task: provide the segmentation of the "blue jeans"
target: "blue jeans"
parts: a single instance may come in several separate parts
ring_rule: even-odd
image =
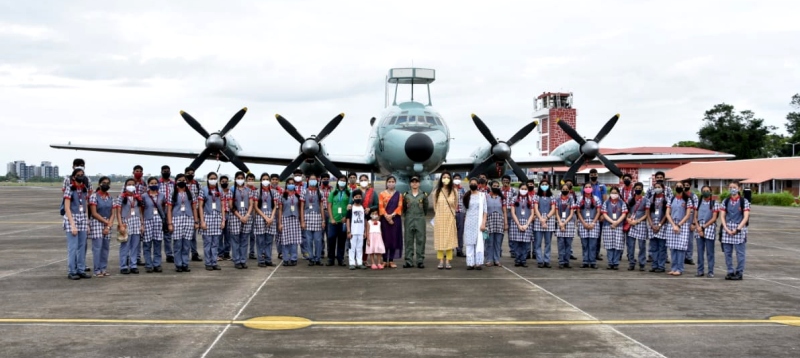
[[[256,251],[256,238],[254,233],[252,231],[249,235],[249,254],[251,255],[255,255]]]
[[[173,250],[172,233],[170,232],[164,232],[163,247],[166,257],[173,257]]]
[[[333,262],[334,258],[339,262],[344,262],[345,241],[350,241],[346,239],[346,231],[345,224],[341,223],[329,224],[327,227],[327,257],[329,262]],[[285,255],[283,260],[286,260]]]
[[[518,242],[514,241],[511,240],[509,235],[508,247],[509,245],[509,252],[512,257],[515,257],[516,253],[516,246]],[[514,228],[516,228],[516,224],[514,223],[513,218],[510,213],[509,215],[508,213],[507,220],[507,224],[509,229]],[[502,257],[502,253],[501,251],[501,255]]]
[[[108,258],[109,256],[110,239],[98,238],[100,239],[93,239],[92,242],[93,264],[94,272],[95,274],[107,271]]]
[[[281,248],[283,256],[283,261],[287,262],[290,261],[297,261],[297,246],[299,246],[295,244],[291,244],[289,245],[281,245]]]
[[[531,243],[529,242],[524,242],[516,241],[515,244],[515,262],[522,264],[526,263]]]
[[[653,238],[655,239],[651,239],[651,244],[650,246],[652,259],[653,257],[652,265],[651,265],[653,269],[660,269],[665,270],[666,261],[667,255],[666,240],[658,238]]]
[[[77,235],[72,235],[70,231],[66,232],[68,257],[67,261],[68,265],[68,274],[76,275],[84,272],[85,267],[87,232],[85,231],[78,231]]]
[[[194,255],[198,255],[197,246],[197,230],[193,230],[192,236],[191,236],[190,240],[190,244],[191,253],[194,257]]]
[[[137,268],[136,256],[138,251],[140,239],[141,236],[138,234],[129,234],[128,241],[120,244],[119,253],[119,263],[120,269]]]
[[[535,231],[535,241],[534,243],[537,263],[550,263],[551,241],[553,232],[547,231]],[[543,240],[545,245],[544,252],[542,250],[542,246]]]
[[[697,237],[697,251],[698,255],[697,270],[698,275],[704,273],[706,258],[708,262],[708,274],[714,274],[715,254],[715,243],[714,239],[708,239]]]
[[[458,253],[463,252],[463,238],[464,232],[465,212],[457,212],[456,215],[457,238],[458,247],[457,248]]]
[[[582,236],[581,240],[582,248],[583,264],[587,264],[592,265],[596,264],[596,254],[597,238],[583,238]]]
[[[683,273],[684,269],[684,261],[686,257],[686,250],[682,250],[672,249],[671,252],[671,270],[678,272]]]
[[[484,255],[486,263],[500,263],[500,256],[502,249],[502,244],[504,235],[501,231],[500,233],[489,233],[489,238],[485,242],[485,255]]]
[[[571,253],[571,249],[573,237],[557,237],[558,255],[558,260],[559,264],[569,264],[570,257]]]
[[[174,241],[173,242],[174,263],[177,268],[188,267],[189,260],[190,246],[190,240],[179,239]]]
[[[638,240],[639,249],[638,262],[640,267],[644,267],[646,262],[647,251],[646,244],[646,240],[639,240],[628,235],[626,242],[627,258],[630,266],[634,266],[637,262],[636,256],[636,252],[635,248]]]
[[[218,246],[221,236],[222,235],[203,235],[204,260],[205,266],[212,266],[217,265],[218,253]]]
[[[218,256],[226,256],[230,257],[231,253],[231,235],[230,235],[227,227],[222,231],[222,235],[219,236],[219,241],[217,246],[218,250]]]
[[[695,237],[694,233],[696,229],[696,226],[695,229],[690,232],[690,238],[688,242],[688,246],[686,251],[685,258],[690,260],[693,258],[694,248],[694,240],[691,239]]]
[[[274,240],[274,235],[268,234],[260,234],[256,236],[258,253],[258,263],[272,263],[272,247]]]
[[[248,242],[250,233],[241,233],[237,235],[232,235],[233,239],[231,243],[232,249],[232,257],[234,264],[245,264],[247,259]]]
[[[161,266],[161,241],[156,240],[152,240],[149,242],[143,242],[143,248],[145,259],[145,267],[150,268]]]
[[[622,254],[622,250],[614,249],[607,249],[607,253],[608,257],[607,256],[609,266],[618,266],[621,259]]]
[[[733,273],[737,272],[743,274],[745,267],[745,258],[746,250],[745,243],[737,244],[723,244],[723,250],[724,252],[727,270],[728,273]],[[737,252],[736,253],[737,259],[737,266],[735,272],[733,265],[733,251]]]
[[[308,255],[308,259],[312,262],[321,262],[322,247],[322,243],[323,231],[308,231],[307,229],[304,233],[303,241],[305,245],[304,251],[304,256]],[[301,252],[303,249],[301,247]]]

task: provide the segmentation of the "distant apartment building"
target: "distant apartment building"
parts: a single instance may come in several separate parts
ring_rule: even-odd
[[[52,162],[48,161],[43,161],[40,166],[27,165],[25,161],[21,160],[7,163],[7,175],[13,175],[22,180],[27,180],[33,177],[54,178],[59,178],[59,166],[52,166]]]

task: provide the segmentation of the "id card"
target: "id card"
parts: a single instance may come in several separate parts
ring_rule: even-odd
[[[656,209],[654,213],[654,215],[658,216],[660,211],[657,209]]]
[[[590,211],[586,211],[585,215],[588,219],[591,215]]]
[[[185,212],[186,208],[184,204],[182,204],[180,208],[181,213],[182,212]]]
[[[313,208],[313,205],[309,205],[308,208],[310,210],[314,209]]]
[[[616,213],[612,213],[612,219],[615,220],[617,219],[617,215]]]
[[[340,206],[338,209],[338,214],[342,214],[342,209]]]
[[[129,215],[134,216],[136,215],[136,213],[135,209],[131,209],[131,214]]]
[[[267,206],[266,202],[264,203],[263,203],[262,207],[262,211],[267,211]]]
[[[291,212],[295,212],[295,207],[293,204],[291,207],[290,205],[290,210]]]
[[[83,212],[84,210],[83,206],[81,206],[83,205],[79,206],[79,212]]]
[[[212,210],[216,210],[217,209],[216,204],[216,202],[212,202],[211,210],[212,208]]]
[[[562,212],[562,219],[565,219],[566,217],[567,212],[566,214],[566,212]]]
[[[153,215],[158,215],[158,210],[156,209],[153,210]]]
[[[525,211],[523,209],[521,212],[522,217],[523,216],[525,215]]]
[[[245,203],[244,201],[240,201],[240,208],[244,209],[245,207]]]

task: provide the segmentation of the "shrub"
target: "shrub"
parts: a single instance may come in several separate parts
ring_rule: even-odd
[[[755,205],[778,206],[792,206],[795,202],[795,198],[791,193],[787,192],[780,193],[767,193],[753,194],[752,197],[751,204]],[[723,191],[719,196],[719,201],[721,202],[728,198],[731,194],[727,191]]]

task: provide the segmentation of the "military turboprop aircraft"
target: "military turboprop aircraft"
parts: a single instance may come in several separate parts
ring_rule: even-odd
[[[527,177],[522,167],[545,167],[555,165],[571,165],[565,178],[571,177],[582,165],[598,159],[614,174],[623,175],[613,162],[653,162],[683,159],[702,159],[707,157],[695,155],[615,155],[603,156],[600,152],[599,142],[612,130],[620,115],[613,116],[594,138],[582,138],[567,122],[559,121],[558,125],[573,139],[556,148],[549,156],[512,159],[511,147],[532,132],[538,124],[535,120],[525,125],[506,141],[499,140],[476,114],[472,115],[472,121],[490,144],[478,147],[469,157],[461,159],[447,159],[450,141],[449,128],[440,114],[432,107],[430,85],[435,79],[435,70],[420,68],[396,68],[390,70],[387,82],[395,85],[394,101],[377,120],[374,116],[370,121],[371,129],[366,152],[363,156],[338,157],[329,154],[322,142],[342,121],[344,113],[337,115],[316,135],[305,137],[284,117],[276,115],[279,124],[300,143],[299,155],[295,157],[245,153],[229,133],[241,120],[248,108],[239,110],[219,132],[209,133],[188,113],[181,111],[181,116],[194,129],[205,138],[205,149],[201,152],[186,150],[68,144],[52,144],[53,148],[143,155],[194,158],[191,167],[197,168],[208,158],[232,163],[242,170],[248,172],[247,163],[287,166],[280,176],[283,181],[298,167],[307,174],[328,171],[337,176],[341,176],[340,169],[362,172],[376,172],[397,177],[397,190],[407,191],[409,178],[414,175],[420,176],[422,189],[429,192],[433,185],[428,175],[438,170],[470,172],[469,177],[485,172],[490,177],[499,177],[509,166],[522,181]],[[428,104],[413,101],[414,85],[426,85],[428,94]],[[411,100],[397,104],[397,91],[400,84],[411,86]],[[715,157],[733,157],[728,154]]]

